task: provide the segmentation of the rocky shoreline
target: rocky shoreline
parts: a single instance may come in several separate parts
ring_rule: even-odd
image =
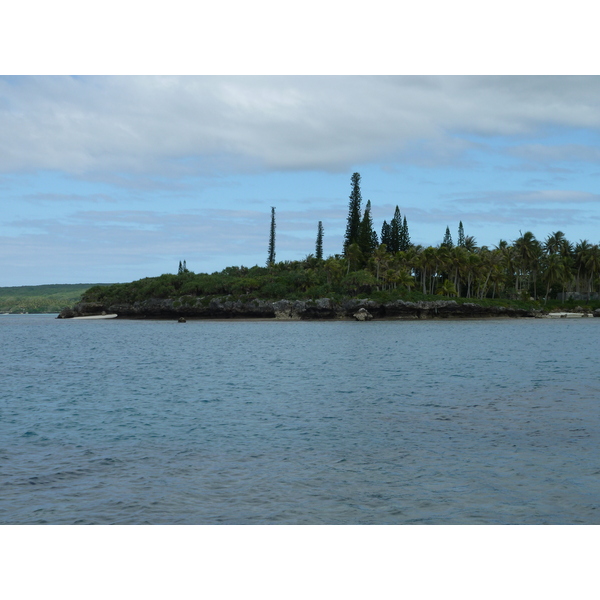
[[[476,303],[459,303],[449,300],[409,302],[400,300],[387,303],[381,303],[366,299],[349,299],[338,303],[328,298],[299,301],[281,300],[274,302],[254,299],[245,301],[222,298],[198,298],[191,296],[185,296],[178,299],[152,299],[131,304],[106,305],[99,303],[79,303],[62,311],[57,318],[64,319],[115,313],[119,318],[144,318],[184,320],[188,318],[199,319],[265,319],[288,320],[345,320],[418,319],[527,317],[540,318],[549,316],[542,311],[499,306],[483,306]],[[588,314],[582,309],[581,316],[600,317],[600,309]]]

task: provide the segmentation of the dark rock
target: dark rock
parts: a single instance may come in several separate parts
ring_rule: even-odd
[[[274,302],[256,299],[235,300],[230,297],[222,298],[198,298],[194,296],[184,296],[176,299],[163,299],[155,298],[129,304],[117,304],[106,306],[100,303],[80,303],[61,312],[58,318],[70,318],[76,316],[87,316],[108,313],[116,313],[119,317],[140,318],[163,318],[174,319],[194,317],[211,319],[248,318],[291,320],[338,319],[352,319],[357,314],[367,314],[374,319],[428,319],[451,318],[517,317],[533,317],[541,315],[541,311],[536,311],[498,306],[482,306],[474,302],[461,304],[452,300],[445,300],[410,302],[399,300],[383,304],[367,299],[347,299],[337,303],[329,298],[321,298],[314,300],[281,300]],[[594,316],[600,317],[600,309],[594,311]]]
[[[179,317],[178,322],[179,323],[185,323],[187,322],[185,318],[183,317]]]
[[[305,303],[303,312],[301,314],[301,318],[308,319],[333,319],[337,317],[336,307],[333,301],[328,298],[322,298],[315,301],[310,301]]]
[[[90,316],[106,314],[107,312],[107,308],[104,304],[96,302],[83,302],[75,304],[72,308],[67,308],[62,310],[56,318],[69,318],[85,316]]]

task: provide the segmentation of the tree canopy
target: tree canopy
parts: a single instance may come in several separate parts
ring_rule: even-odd
[[[446,227],[443,241],[437,246],[414,245],[411,241],[406,217],[396,205],[391,221],[383,221],[380,240],[375,230],[370,199],[362,212],[361,176],[353,172],[343,252],[326,258],[323,254],[323,222],[318,221],[315,254],[310,254],[302,261],[275,261],[275,207],[271,207],[271,221],[267,267],[229,267],[220,273],[198,274],[188,271],[185,261],[179,263],[178,274],[143,279],[133,283],[91,288],[85,295],[89,298],[110,298],[115,301],[132,302],[148,297],[167,298],[185,295],[200,297],[225,295],[275,299],[309,297],[332,297],[353,294],[391,294],[395,297],[404,297],[416,294],[464,298],[546,301],[560,294],[564,298],[570,294],[589,301],[599,297],[600,291],[600,246],[585,240],[570,242],[563,231],[552,232],[541,242],[530,232],[520,233],[513,241],[499,240],[497,247],[478,246],[475,236],[465,235],[462,220],[458,225],[457,245],[453,243],[450,227]]]

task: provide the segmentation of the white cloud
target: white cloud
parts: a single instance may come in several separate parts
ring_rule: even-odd
[[[350,170],[352,165],[394,156],[399,161],[441,162],[458,159],[472,146],[459,136],[529,136],[548,126],[600,128],[600,77],[212,77],[40,77],[0,79],[0,170],[56,169],[74,174],[129,173],[158,175],[207,174],[261,169],[284,170],[312,169],[333,171]],[[522,152],[535,153],[535,146]]]

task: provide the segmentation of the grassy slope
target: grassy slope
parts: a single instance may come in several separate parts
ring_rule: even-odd
[[[10,287],[0,287],[0,313],[57,313],[64,308],[78,302],[81,296],[86,290],[95,285],[105,285],[103,284],[53,284],[49,285]]]

